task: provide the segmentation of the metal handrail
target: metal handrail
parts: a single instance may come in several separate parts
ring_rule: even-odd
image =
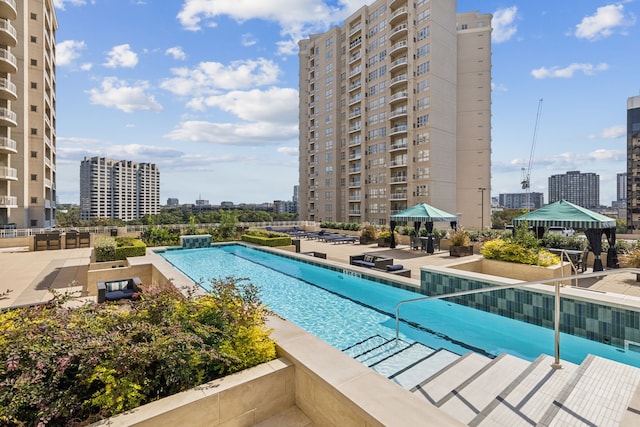
[[[554,350],[555,358],[552,367],[559,369],[562,367],[560,363],[560,345],[559,341],[560,333],[560,283],[563,281],[568,281],[579,278],[593,278],[606,276],[614,274],[631,273],[640,274],[640,268],[622,268],[613,270],[606,270],[598,272],[577,274],[533,281],[523,282],[493,286],[485,288],[461,291],[440,295],[429,296],[405,300],[398,302],[395,309],[396,343],[399,341],[399,311],[401,306],[408,303],[469,295],[505,289],[514,288],[538,284],[545,284],[553,282],[555,287],[555,299],[554,328],[555,332],[554,345]]]

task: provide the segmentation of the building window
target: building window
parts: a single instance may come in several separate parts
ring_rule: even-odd
[[[35,36],[30,36],[30,41],[33,43],[37,43],[37,37]]]
[[[35,105],[30,105],[30,111],[33,112],[37,112],[37,106]]]
[[[31,204],[37,204],[37,197],[31,197]]]
[[[37,14],[35,13],[31,13],[30,15],[30,19],[33,20],[37,20]]]
[[[35,59],[31,59],[30,61],[30,65],[33,66],[37,66],[37,60]]]
[[[30,134],[33,135],[37,135],[37,128],[31,128],[30,130]]]
[[[30,152],[31,158],[37,158],[37,151],[32,151]]]
[[[37,220],[32,219],[31,221],[30,219],[30,226],[33,227],[37,227],[38,223]]]
[[[30,85],[31,89],[37,89],[37,83],[35,82],[31,82]]]
[[[31,174],[31,180],[33,181],[37,181],[37,174]]]

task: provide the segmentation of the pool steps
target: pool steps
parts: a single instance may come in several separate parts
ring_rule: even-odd
[[[553,356],[541,355],[533,363],[505,353],[493,359],[472,352],[461,356],[444,349],[433,349],[421,344],[373,336],[343,351],[411,392],[470,426],[485,427],[493,426],[570,425],[640,426],[640,369],[596,356],[590,355],[579,365],[562,360],[562,369],[553,369]]]

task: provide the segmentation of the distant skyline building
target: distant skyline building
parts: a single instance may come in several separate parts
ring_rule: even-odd
[[[299,154],[300,220],[329,221],[388,225],[392,214],[424,201],[448,212],[463,215],[465,228],[479,229],[490,216],[491,196],[491,14],[457,13],[456,2],[441,2],[398,0],[378,0],[360,8],[344,20],[344,24],[299,41]]]
[[[56,223],[56,81],[56,33],[58,26],[53,0],[2,0],[0,4],[0,92],[0,227],[32,228],[55,227]]]
[[[179,199],[177,198],[168,198],[167,201],[167,206],[179,206]]]
[[[544,206],[544,197],[543,193],[537,192],[528,193],[500,193],[498,203],[500,207],[511,209],[538,209]]]
[[[627,201],[627,173],[618,173],[616,176],[616,201],[618,202]]]
[[[548,178],[548,204],[554,203],[560,200],[565,200],[569,202],[588,209],[596,209],[600,207],[599,192],[599,175],[592,173],[582,173],[579,171],[569,171],[564,174],[553,175]]]
[[[634,96],[627,99],[627,212],[626,216],[628,229],[640,232],[640,96]]]
[[[124,160],[115,160],[102,157],[85,157],[81,163],[80,172],[80,220],[88,220],[100,218],[117,219],[126,221],[140,218],[146,215],[153,215],[159,213],[160,185],[160,172],[154,163],[140,163]]]

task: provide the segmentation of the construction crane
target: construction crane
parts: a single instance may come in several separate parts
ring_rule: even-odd
[[[538,106],[535,124],[532,141],[530,154],[529,161],[527,168],[522,167],[522,174],[521,185],[526,194],[525,201],[525,205],[526,209],[530,209],[530,202],[529,198],[530,192],[530,181],[532,164],[534,156],[535,149],[540,121],[543,100],[542,97],[539,101]]]

